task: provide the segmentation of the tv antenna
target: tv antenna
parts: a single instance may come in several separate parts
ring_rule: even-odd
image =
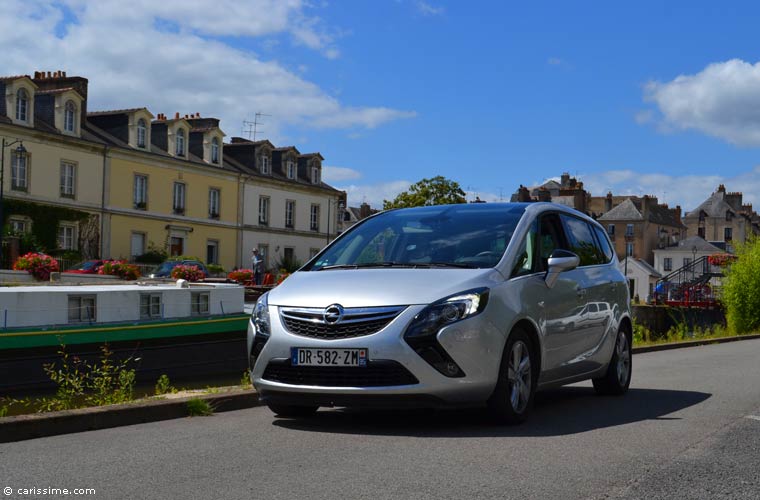
[[[270,117],[273,115],[256,112],[254,116],[254,121],[243,120],[244,129],[243,133],[247,133],[249,139],[256,141],[257,135],[263,131],[257,129],[259,125],[264,124],[260,120],[261,117]]]

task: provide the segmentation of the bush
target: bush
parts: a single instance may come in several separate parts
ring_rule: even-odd
[[[235,281],[242,284],[246,282],[250,282],[253,277],[253,270],[249,269],[240,269],[232,272],[227,275],[228,279]]]
[[[144,254],[134,257],[135,262],[145,264],[159,264],[166,260],[168,255],[165,249],[162,249],[156,246],[151,242],[150,242],[148,246],[148,250]]]
[[[128,263],[125,261],[121,260],[119,261],[108,261],[98,268],[98,274],[105,275],[113,275],[125,280],[134,280],[140,277],[140,272],[137,266]]]
[[[225,272],[224,268],[220,265],[216,264],[209,264],[208,263],[207,268],[210,274],[219,275],[223,275]]]
[[[193,282],[201,280],[205,277],[203,272],[198,266],[190,265],[177,265],[172,269],[171,274],[171,279],[184,279],[188,281]]]
[[[18,258],[13,265],[13,270],[24,270],[33,275],[37,280],[48,281],[51,273],[59,271],[59,262],[48,255],[37,253],[30,252]]]
[[[739,334],[756,331],[760,328],[760,239],[755,238],[750,241],[736,246],[736,261],[730,264],[727,268],[722,297],[722,301],[726,308],[726,314],[729,330],[733,333]]]

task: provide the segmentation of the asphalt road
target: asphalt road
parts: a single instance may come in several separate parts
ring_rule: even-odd
[[[303,420],[277,419],[264,407],[215,415],[154,423],[0,445],[0,486],[16,489],[8,498],[52,498],[48,496],[18,496],[17,488],[95,488],[97,499],[332,499],[336,498],[407,499],[481,498],[708,499],[757,499],[760,489],[760,340],[635,355],[633,389],[624,397],[596,397],[588,382],[542,394],[530,421],[519,427],[492,426],[479,411],[352,412],[337,410],[320,411],[315,418]]]

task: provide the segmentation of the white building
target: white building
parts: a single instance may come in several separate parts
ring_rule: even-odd
[[[317,253],[339,233],[346,199],[344,194],[321,181],[323,157],[319,153],[301,154],[294,146],[277,148],[267,140],[253,141],[234,137],[231,143],[225,145],[225,157],[241,171],[241,202],[240,211],[242,242],[239,260],[245,268],[250,266],[253,248],[257,248],[264,259],[266,269],[273,269],[283,261],[304,263]]]
[[[640,302],[645,303],[650,301],[653,297],[653,294],[657,281],[663,276],[643,259],[637,259],[633,257],[628,257],[619,262],[619,268],[626,276],[628,280],[631,299],[635,301],[637,296]]]

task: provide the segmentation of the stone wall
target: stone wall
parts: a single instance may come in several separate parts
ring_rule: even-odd
[[[697,327],[703,329],[717,325],[726,326],[725,310],[718,308],[712,309],[660,306],[634,305],[632,309],[634,321],[646,327],[653,333],[663,335],[672,327],[685,321],[690,331]]]

